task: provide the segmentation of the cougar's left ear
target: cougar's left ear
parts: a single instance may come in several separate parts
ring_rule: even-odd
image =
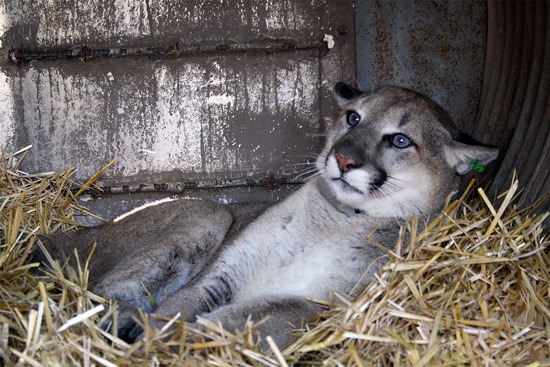
[[[335,85],[334,90],[336,99],[340,107],[342,108],[352,101],[354,99],[362,95],[364,92],[349,85],[343,82],[339,82]]]
[[[482,170],[482,166],[492,161],[497,158],[499,152],[498,148],[485,145],[464,134],[463,134],[444,147],[444,152],[446,160],[451,167],[455,169],[458,174],[464,174],[473,169]]]

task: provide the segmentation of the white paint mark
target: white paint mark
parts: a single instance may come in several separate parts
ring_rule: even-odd
[[[9,20],[7,15],[4,8],[3,10],[2,8],[2,12],[0,12],[0,34],[3,35],[4,35],[9,28]],[[0,48],[4,47],[3,46],[2,40],[0,38]]]
[[[13,116],[14,110],[14,96],[10,78],[0,70],[0,147],[10,150],[14,148],[13,144],[15,133],[15,125]]]
[[[91,195],[81,195],[78,197],[79,201],[85,202],[89,202],[93,201],[93,196]]]
[[[113,75],[112,72],[108,72],[107,75],[107,77],[109,81],[113,81],[115,80]]]
[[[117,107],[117,113],[121,115],[125,113],[125,110],[124,109],[119,107],[118,109]]]
[[[125,218],[142,210],[146,208],[156,206],[161,204],[164,203],[173,201],[178,200],[178,198],[172,197],[170,198],[166,198],[148,203],[142,205],[133,209],[132,210],[117,217],[113,220],[114,223],[118,222]]]
[[[285,29],[286,25],[284,21],[285,20],[284,5],[282,2],[275,1],[270,4],[269,2],[266,2],[267,15],[265,20],[267,29],[271,32]]]
[[[140,152],[148,154],[156,154],[156,152],[155,151],[142,148],[142,149],[139,150]]]
[[[224,78],[216,78],[212,77],[208,80],[207,85],[220,85],[225,84],[228,82],[233,82],[237,80],[238,79],[230,79],[228,80]]]
[[[330,49],[334,48],[335,43],[333,35],[325,34],[323,40],[328,43],[327,44],[328,49]]]
[[[235,98],[236,97],[225,94],[220,95],[208,96],[208,102],[206,102],[210,105],[229,104],[234,103]]]

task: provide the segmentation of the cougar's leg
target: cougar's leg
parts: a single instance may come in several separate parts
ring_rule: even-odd
[[[118,221],[113,221],[101,226],[70,233],[57,235],[46,238],[46,250],[57,260],[67,257],[70,264],[75,265],[74,249],[78,250],[81,263],[88,257],[94,243],[97,244],[89,263],[89,286],[92,291],[134,307],[150,312],[154,310],[150,294],[157,305],[192,279],[216,253],[233,223],[233,216],[224,206],[207,201],[189,200],[175,200],[146,208]],[[44,256],[38,248],[33,256],[35,260],[44,261]],[[120,325],[121,329],[129,325]]]
[[[222,307],[210,313],[201,316],[205,318],[222,324],[226,330],[231,331],[236,329],[243,330],[248,319],[250,319],[254,324],[265,319],[256,329],[260,331],[262,338],[261,349],[265,351],[271,350],[265,339],[266,336],[271,336],[280,349],[295,339],[293,331],[303,326],[306,321],[321,312],[322,307],[319,305],[300,297],[291,296],[287,297],[279,296],[270,296],[232,304]]]

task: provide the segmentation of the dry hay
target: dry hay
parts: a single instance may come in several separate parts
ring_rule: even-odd
[[[50,276],[36,276],[30,270],[36,264],[29,264],[28,255],[37,242],[37,234],[76,227],[74,217],[83,211],[74,198],[80,193],[70,180],[71,172],[28,175],[17,169],[27,150],[0,158],[0,219],[0,357],[6,365],[94,366],[189,365],[231,366],[263,365],[394,366],[455,365],[492,366],[550,366],[550,289],[548,233],[542,225],[547,214],[535,216],[530,208],[518,209],[512,203],[517,191],[517,181],[502,197],[500,207],[494,208],[482,190],[469,189],[473,198],[464,197],[450,205],[442,215],[421,231],[414,220],[408,227],[409,234],[388,255],[391,259],[371,283],[351,301],[344,295],[333,296],[340,301],[311,323],[308,330],[297,331],[298,340],[283,350],[271,343],[273,352],[266,354],[259,351],[257,334],[252,323],[243,331],[230,332],[203,320],[204,330],[192,330],[182,324],[168,342],[160,342],[163,331],[154,332],[147,327],[147,316],[142,321],[148,337],[131,346],[97,326],[109,317],[117,318],[117,306],[87,290],[86,258],[79,269],[64,269],[57,265]]]

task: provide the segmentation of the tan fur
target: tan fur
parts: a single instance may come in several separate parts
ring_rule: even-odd
[[[319,311],[319,307],[305,298],[326,298],[332,290],[346,295],[366,273],[367,280],[382,262],[384,252],[364,239],[374,231],[372,240],[392,248],[401,225],[414,214],[427,218],[441,209],[446,197],[457,188],[457,174],[468,170],[472,157],[484,164],[496,157],[496,149],[457,141],[459,133],[444,111],[428,98],[409,90],[389,87],[366,94],[339,82],[335,92],[343,110],[328,131],[327,145],[316,162],[319,173],[289,198],[266,211],[231,240],[222,241],[232,224],[232,217],[224,208],[208,202],[175,201],[148,208],[123,220],[124,225],[112,224],[82,232],[71,240],[50,239],[49,249],[58,248],[69,254],[73,246],[98,240],[100,246],[92,261],[92,282],[96,290],[124,303],[126,312],[120,331],[129,340],[140,334],[131,318],[137,306],[151,312],[152,308],[145,294],[137,285],[143,280],[160,305],[155,313],[172,318],[179,311],[187,321],[194,322],[197,315],[220,321],[228,328],[242,327],[249,317],[257,321],[267,316],[270,320],[260,328],[264,335],[271,335],[280,346],[291,340],[291,330]],[[154,325],[161,328],[164,322],[156,321]],[[145,224],[144,218],[155,218]]]

